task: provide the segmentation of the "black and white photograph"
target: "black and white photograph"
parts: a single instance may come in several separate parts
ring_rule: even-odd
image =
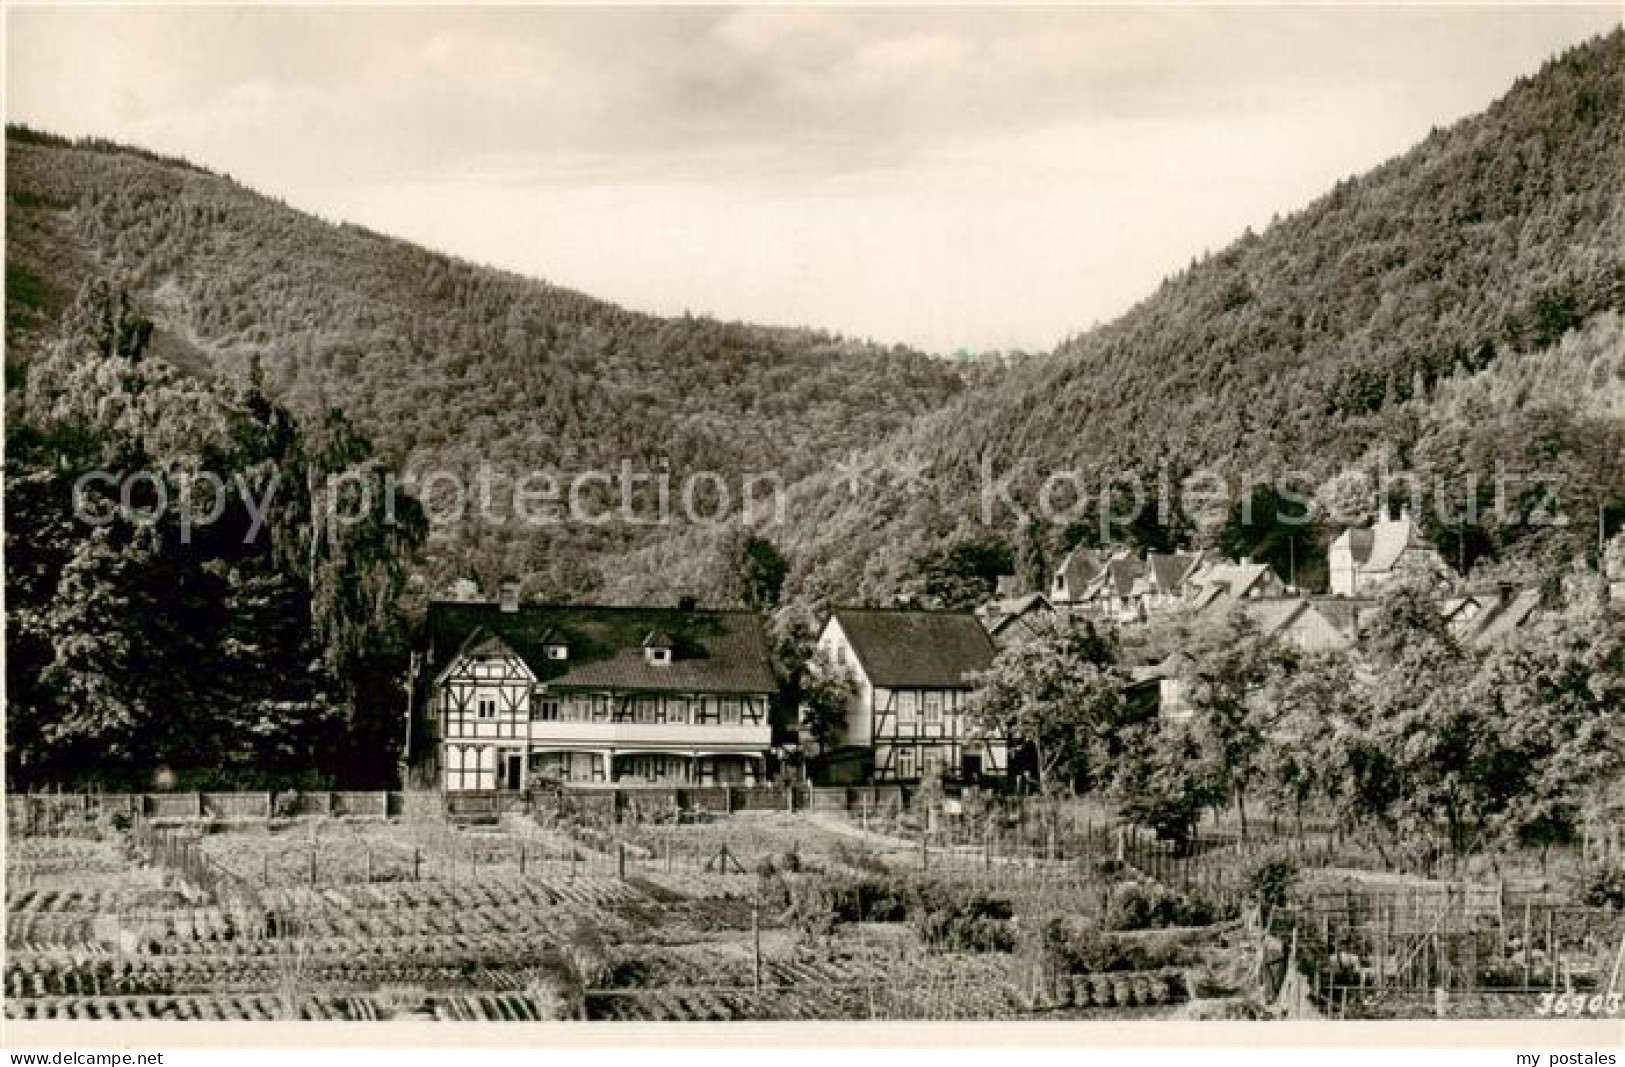
[[[1625,25],[1615,4],[304,5],[5,4],[4,957],[0,1045],[44,1050],[218,1045],[217,1063],[281,1041],[386,1044],[402,1032],[506,1043],[660,1040],[817,1046],[882,1022],[900,1043],[1275,1040],[1324,1032],[1487,1046],[1519,1028],[1599,1066],[1625,1041]]]

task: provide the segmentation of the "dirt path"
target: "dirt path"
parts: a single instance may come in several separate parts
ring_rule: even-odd
[[[842,836],[861,841],[872,848],[877,849],[903,851],[918,851],[919,842],[872,831],[854,825],[843,817],[826,812],[811,812],[809,816],[810,821],[824,829]]]

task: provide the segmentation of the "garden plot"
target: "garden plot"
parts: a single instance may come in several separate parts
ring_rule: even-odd
[[[1143,888],[1128,902],[1113,897],[1128,877],[1079,862],[918,870],[916,852],[877,857],[878,836],[836,829],[824,820],[773,813],[696,824],[610,827],[605,848],[589,848],[560,832],[514,821],[483,829],[385,822],[343,825],[314,820],[204,832],[195,839],[209,864],[230,871],[203,897],[113,841],[31,842],[16,855],[37,877],[9,897],[14,940],[4,976],[10,1017],[80,1019],[286,1018],[512,1020],[577,1017],[640,1019],[804,1019],[1141,1018],[1177,1013],[1198,992],[1204,952],[1237,954],[1209,932],[1193,936],[1202,951],[1093,947],[1056,967],[1038,958],[1029,931],[1054,915],[1088,915],[1096,928],[1131,904],[1165,924],[1175,915]],[[78,859],[93,873],[75,883],[47,881]]]
[[[563,834],[513,820],[499,828],[457,828],[441,823],[344,823],[332,820],[308,819],[279,824],[233,827],[201,836],[198,842],[206,858],[247,885],[271,889],[299,886],[323,886],[411,882],[455,882],[540,873],[567,875],[613,872],[614,858],[589,852]]]

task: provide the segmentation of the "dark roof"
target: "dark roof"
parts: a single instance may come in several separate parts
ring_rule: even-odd
[[[1092,590],[1093,595],[1105,594],[1126,597],[1133,595],[1136,584],[1145,572],[1145,564],[1135,556],[1123,553],[1109,559],[1097,577]]]
[[[1079,546],[1075,549],[1061,562],[1058,573],[1066,578],[1067,590],[1070,594],[1075,596],[1083,591],[1099,572],[1103,563],[1103,556],[1099,551]]]
[[[860,609],[838,609],[834,614],[872,685],[891,687],[969,687],[968,673],[989,669],[997,651],[982,622],[973,613]]]
[[[1151,575],[1160,589],[1166,592],[1177,591],[1194,561],[1194,557],[1179,553],[1171,554],[1149,553],[1147,559]]]
[[[1374,533],[1368,528],[1349,528],[1337,539],[1346,542],[1350,550],[1351,557],[1355,563],[1363,565],[1367,563],[1371,556],[1374,539]]]
[[[430,678],[437,677],[462,649],[512,649],[539,679],[559,688],[603,688],[722,693],[772,693],[777,687],[762,619],[751,612],[523,604],[517,612],[504,612],[496,603],[439,601],[430,604],[428,619]],[[644,641],[655,633],[667,639],[674,651],[670,665],[650,664],[644,651]],[[569,659],[560,661],[545,658],[543,643],[566,645]]]

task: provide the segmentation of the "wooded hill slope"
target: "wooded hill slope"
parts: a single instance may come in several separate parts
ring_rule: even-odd
[[[1238,481],[1294,472],[1301,487],[1331,482],[1327,501],[1376,503],[1356,472],[1382,466],[1419,475],[1451,508],[1494,502],[1494,469],[1562,476],[1566,527],[1529,521],[1551,508],[1542,485],[1515,490],[1502,514],[1467,524],[1420,516],[1450,560],[1484,573],[1543,570],[1595,547],[1597,512],[1610,534],[1625,520],[1625,369],[1620,326],[1625,303],[1625,33],[1615,31],[1553,59],[1488,108],[1273,224],[1189,265],[1120,319],[1061,344],[1051,356],[969,372],[908,350],[876,348],[817,333],[638,315],[571,292],[439,256],[350,227],[334,227],[184,164],[12,130],[8,174],[8,336],[22,340],[88,276],[114,274],[158,320],[154,352],[196,369],[242,376],[258,356],[271,394],[302,410],[339,405],[392,461],[467,470],[486,460],[519,469],[670,461],[672,472],[778,470],[793,487],[784,525],[765,530],[792,561],[788,593],[808,599],[885,599],[967,559],[979,581],[1009,562],[1036,576],[1079,540],[1121,540],[1144,547],[1209,544],[1265,557],[1313,588],[1323,579],[1323,550],[1338,525],[1323,507],[1314,526],[1283,536],[1266,498],[1251,523],[1174,498],[1168,511],[1104,531],[1087,508],[1065,521],[1022,523],[1005,508],[981,522],[983,463],[1029,504],[1048,475],[1062,471],[1089,487],[1135,479],[1148,495],[1196,470]],[[530,591],[565,598],[666,601],[685,591],[718,600],[729,541],[727,531],[604,527],[464,526],[431,545],[429,578],[529,576]],[[866,479],[857,493],[836,463],[856,448]],[[924,485],[896,477],[897,465],[923,467]]]
[[[125,290],[157,326],[150,353],[199,374],[245,381],[257,360],[269,393],[303,414],[338,406],[395,465],[467,473],[485,462],[510,472],[668,466],[675,480],[696,469],[731,476],[772,469],[795,481],[853,448],[866,447],[962,390],[962,373],[951,363],[900,347],[881,347],[820,332],[638,314],[568,290],[443,256],[348,225],[333,226],[185,162],[103,142],[73,142],[15,127],[7,137],[8,385],[20,385],[27,361],[87,279],[106,278]],[[652,537],[650,530],[623,526],[519,528],[465,522],[431,542],[428,564],[432,584],[471,575],[490,586],[507,574],[528,574],[534,593],[565,598],[588,596],[619,553]]]
[[[1156,500],[1158,472],[1211,471],[1234,481],[1296,471],[1312,484],[1342,477],[1323,495],[1366,498],[1353,471],[1379,466],[1419,474],[1459,511],[1468,496],[1492,504],[1494,469],[1563,475],[1567,528],[1528,522],[1539,491],[1512,489],[1506,515],[1466,525],[1441,522],[1430,506],[1423,521],[1451,561],[1479,569],[1539,570],[1595,547],[1598,503],[1611,535],[1625,520],[1625,368],[1620,325],[1625,283],[1625,35],[1617,30],[1553,59],[1480,114],[1432,134],[1408,152],[1336,187],[1309,207],[1195,261],[1120,319],[1063,343],[1051,357],[1022,362],[878,445],[866,458],[875,482],[855,496],[829,475],[800,486],[783,546],[796,564],[790,588],[816,596],[878,598],[910,585],[944,544],[989,538],[1015,550],[1018,564],[1036,572],[1076,541],[1100,539],[1097,522],[1022,524],[1001,507],[991,531],[981,524],[981,461],[1011,480],[1011,495],[1030,504],[1053,471],[1076,472],[1089,487],[1136,478]],[[1311,587],[1324,579],[1324,545],[1337,532],[1326,511],[1290,545],[1266,519],[1245,528],[1234,513],[1202,514],[1176,500],[1164,520],[1112,529],[1106,537],[1161,548],[1186,541],[1267,557]],[[661,545],[662,566],[629,565],[626,575],[660,573],[666,581],[703,552]],[[931,486],[915,493],[885,472],[912,455],[929,465]]]

